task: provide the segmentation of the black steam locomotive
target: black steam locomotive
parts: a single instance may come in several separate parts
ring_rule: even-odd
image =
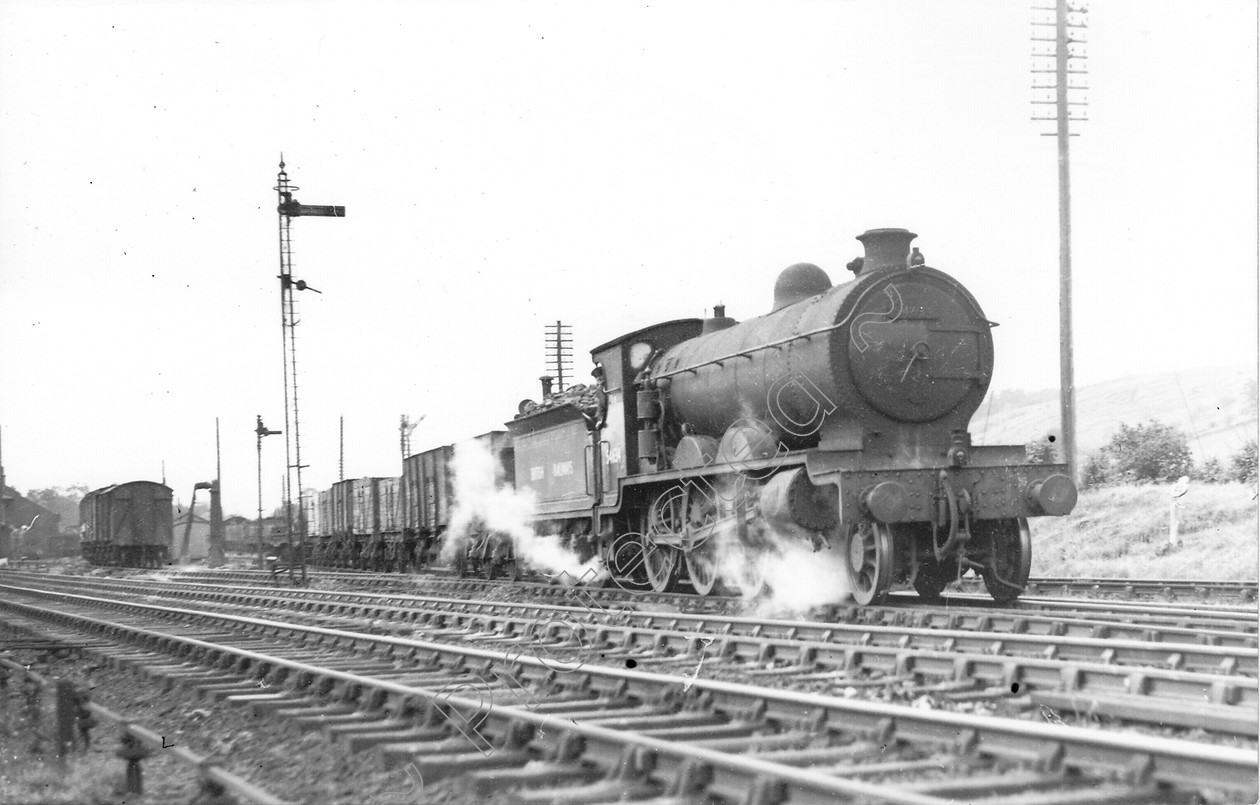
[[[702,594],[713,590],[720,568],[752,569],[769,533],[838,546],[847,557],[852,591],[859,604],[875,602],[897,586],[911,586],[928,599],[968,568],[982,575],[993,598],[1010,601],[1023,591],[1030,569],[1029,516],[1068,514],[1077,492],[1061,466],[1027,464],[1023,446],[973,446],[966,426],[985,395],[993,369],[992,326],[971,294],[948,274],[925,266],[906,229],[878,229],[861,235],[866,255],[850,264],[854,279],[833,287],[825,272],[809,263],[790,266],[777,278],[772,312],[738,323],[716,308],[713,319],[665,322],[621,337],[592,350],[602,374],[606,408],[593,424],[581,411],[549,410],[511,422],[518,485],[531,485],[540,496],[539,517],[568,524],[588,521],[612,567],[618,567],[626,533],[635,535],[646,580],[656,591],[672,588],[684,570],[691,587]]]
[[[1025,588],[1032,559],[1028,517],[1070,513],[1078,494],[1062,465],[1028,464],[1023,446],[974,446],[966,427],[988,389],[993,367],[992,327],[970,292],[946,273],[926,266],[906,229],[876,229],[859,236],[866,254],[848,265],[855,277],[836,286],[818,266],[797,263],[782,272],[775,285],[772,311],[739,323],[715,307],[714,318],[667,321],[622,336],[591,350],[597,381],[593,407],[547,395],[541,405],[525,400],[506,434],[488,434],[518,488],[530,487],[536,497],[535,530],[561,536],[571,548],[599,553],[616,578],[664,592],[682,583],[705,595],[724,580],[755,589],[760,557],[786,539],[840,550],[848,563],[849,585],[859,604],[878,602],[892,589],[912,588],[929,600],[968,569],[982,576],[991,595],[1000,602],[1015,599]],[[402,512],[394,535],[378,530],[346,555],[399,555],[388,544],[425,546],[442,536],[449,496],[448,447],[407,458],[400,497]]]

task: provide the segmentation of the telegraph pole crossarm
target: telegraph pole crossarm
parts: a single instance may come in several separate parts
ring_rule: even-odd
[[[547,364],[554,374],[555,382],[555,393],[559,394],[564,391],[566,374],[572,376],[572,351],[571,326],[557,320],[554,324],[550,324],[545,327],[548,358]]]

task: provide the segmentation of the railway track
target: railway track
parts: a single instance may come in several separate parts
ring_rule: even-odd
[[[907,598],[902,606],[825,608],[817,621],[778,621],[778,631],[827,630],[837,625],[901,626],[979,632],[1024,633],[1103,639],[1131,639],[1152,642],[1183,642],[1256,648],[1258,627],[1255,608],[1204,609],[1163,606],[1073,602],[1066,610],[1052,601],[1040,608],[1023,603],[1018,608],[998,609],[988,601],[979,601],[976,607],[946,608],[918,605],[914,598]],[[505,607],[547,604],[530,599],[524,603],[461,597],[445,597],[448,593],[475,594],[486,592],[480,589],[434,589],[432,593],[375,593],[262,586],[128,580],[103,580],[92,577],[11,576],[29,581],[62,584],[110,583],[123,590],[175,590],[272,594],[308,601],[325,601],[349,604],[401,606],[416,602],[449,605],[495,614]],[[617,593],[606,590],[549,586],[547,599],[563,604],[581,601],[590,609],[607,609],[626,616],[641,613],[657,613],[655,620],[699,624],[698,631],[713,623],[749,624],[765,633],[772,632],[771,621],[762,617],[740,617],[741,613],[711,613],[686,611],[661,605],[656,594]]]
[[[308,572],[308,586],[319,586],[326,589],[409,590],[447,591],[453,594],[482,595],[504,589],[504,582],[473,578],[457,578],[446,572],[433,572],[421,574],[380,573],[364,571],[316,570]],[[701,596],[685,593],[661,593],[625,589],[612,585],[605,587],[588,587],[594,596],[621,596],[640,604],[653,604],[714,611],[745,608],[747,599],[736,596]],[[171,576],[181,580],[220,583],[237,582],[251,584],[270,583],[274,585],[286,584],[288,576],[284,571],[274,576],[268,571],[234,569],[230,570],[180,571]],[[577,579],[525,580],[512,583],[511,589],[518,589],[533,598],[562,598],[570,594],[568,590]]]
[[[1126,596],[1132,600],[1177,602],[1195,601],[1195,612],[1204,612],[1203,603],[1228,611],[1255,612],[1257,582],[1220,582],[1202,581],[1046,578],[1031,580],[1021,602],[1041,606],[1078,606],[1081,599],[1092,597]],[[310,579],[326,587],[341,589],[399,589],[446,590],[453,594],[480,596],[503,588],[502,582],[468,578],[458,579],[444,573],[409,574],[317,569],[309,572]],[[614,585],[592,595],[628,595],[628,600],[712,611],[746,610],[751,602],[739,596],[701,596],[685,593],[658,593],[622,590]],[[284,582],[286,574],[275,577],[267,571],[243,569],[224,570],[180,571],[174,577],[191,581],[259,583]],[[966,602],[970,605],[1003,608],[984,593],[982,581],[968,577],[945,593],[945,600]],[[520,581],[511,586],[528,592],[529,597],[544,600],[562,598],[568,594],[566,585],[543,581]],[[920,600],[915,593],[892,593],[894,599],[907,602]]]
[[[693,676],[630,670],[622,664],[574,663],[568,673],[557,673],[556,661],[580,647],[556,640],[546,661],[524,652],[542,641],[535,635],[508,637],[489,649],[341,630],[6,585],[2,587],[7,619],[38,620],[67,640],[88,634],[126,642],[127,647],[103,651],[115,662],[144,667],[223,699],[336,731],[355,748],[374,747],[400,763],[413,763],[426,780],[456,773],[481,792],[514,787],[516,801],[594,802],[631,792],[639,796],[713,797],[722,802],[942,802],[1191,801],[1204,790],[1217,802],[1255,793],[1255,745],[1242,748],[1004,718],[762,687]],[[453,683],[467,694],[472,671],[491,681],[475,696],[449,694]],[[474,725],[485,746],[473,752],[458,725]]]
[[[1063,577],[1044,577],[1030,580],[1026,590],[1029,595],[1040,596],[1052,595],[1102,597],[1119,596],[1130,600],[1149,599],[1176,601],[1188,599],[1219,602],[1253,602],[1257,600],[1257,582],[1247,581],[1094,578],[1090,579],[1075,579]],[[982,581],[970,578],[964,580],[964,589],[968,592],[982,592]]]
[[[1212,632],[1194,631],[1160,622],[1133,624],[1119,619],[1095,624],[1087,634],[1067,634],[1075,619],[1055,616],[994,622],[990,617],[955,623],[883,625],[780,621],[724,615],[640,612],[625,608],[610,610],[576,596],[567,605],[477,602],[459,599],[290,590],[227,588],[188,584],[54,578],[42,586],[150,600],[157,596],[233,612],[251,611],[267,618],[285,610],[287,619],[356,630],[489,644],[526,636],[547,636],[566,631],[586,646],[587,654],[645,665],[686,663],[698,655],[708,675],[755,680],[766,686],[795,686],[806,680],[830,684],[832,675],[862,676],[865,687],[904,698],[937,697],[945,707],[963,702],[1018,703],[1025,710],[1047,706],[1060,713],[1252,736],[1256,735],[1257,665],[1254,619],[1219,624]],[[595,626],[583,625],[597,614]]]

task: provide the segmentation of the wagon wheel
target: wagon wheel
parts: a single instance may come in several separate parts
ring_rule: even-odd
[[[988,533],[990,540],[990,552],[984,563],[982,575],[986,588],[992,597],[1000,603],[1011,603],[1022,594],[1027,584],[1031,563],[1031,541],[1029,527],[1025,517],[991,521],[982,521],[973,527],[973,532]]]
[[[714,496],[693,486],[687,491],[687,530],[684,542],[684,558],[690,582],[697,595],[707,596],[714,590],[718,577],[717,535],[711,531],[719,519],[719,506]],[[707,529],[701,535],[695,536],[698,529]]]
[[[680,570],[679,556],[680,552],[677,546],[661,543],[660,538],[677,538],[683,533],[686,515],[686,492],[680,488],[672,488],[663,492],[650,507],[646,516],[647,520],[642,542],[644,566],[651,589],[659,593],[671,591],[675,584]]]
[[[494,550],[494,535],[488,533],[484,536],[479,554],[479,564],[483,577],[487,580],[494,580],[496,573]]]
[[[864,520],[850,530],[848,541],[848,573],[853,596],[858,604],[865,605],[881,602],[891,586],[893,571],[892,539],[888,527],[872,521]]]
[[[608,572],[602,581],[601,586],[606,587],[616,586],[626,590],[648,590],[642,546],[642,535],[633,532],[628,534],[621,534],[600,546],[600,554],[603,558]]]
[[[516,582],[520,576],[518,563],[514,559],[510,559],[504,562],[503,571],[503,575],[506,580],[510,582]]]
[[[498,561],[500,565],[499,570],[503,578],[509,582],[515,582],[519,577],[519,569],[515,554],[515,545],[511,538],[504,536],[505,551]]]

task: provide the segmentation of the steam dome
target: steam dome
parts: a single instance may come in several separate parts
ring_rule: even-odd
[[[774,289],[774,304],[772,312],[825,292],[831,288],[832,284],[827,274],[818,266],[808,263],[797,263],[783,270],[776,281]]]

